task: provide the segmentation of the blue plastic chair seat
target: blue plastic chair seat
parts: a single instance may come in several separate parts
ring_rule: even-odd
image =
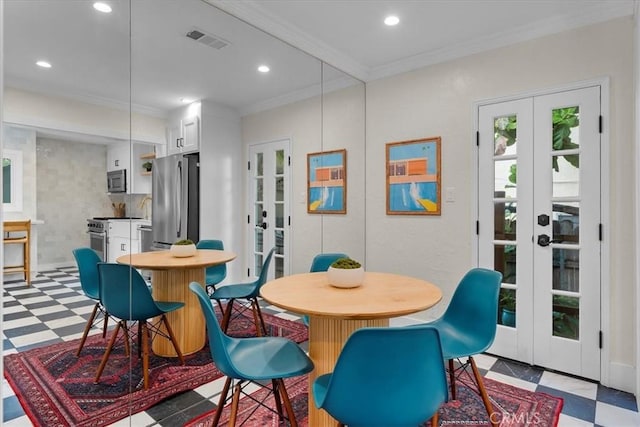
[[[283,379],[306,374],[313,370],[313,363],[302,349],[294,341],[281,337],[265,337],[235,338],[224,334],[213,309],[211,300],[201,285],[193,281],[189,286],[190,290],[197,296],[204,315],[207,327],[207,336],[214,365],[227,377],[221,393],[212,425],[217,426],[226,402],[229,389],[233,388],[233,395],[232,412],[230,416],[230,426],[234,425],[241,392],[247,394],[242,388],[251,382],[262,387],[269,387],[269,380],[276,403],[276,410],[282,422],[285,418],[282,408],[281,399],[291,425],[295,425],[295,416]]]
[[[352,333],[340,353],[333,372],[321,375],[315,379],[312,385],[313,397],[316,407],[324,409],[342,425],[353,427],[419,426],[432,417],[432,425],[437,425],[437,412],[442,403],[447,400],[447,385],[438,331],[430,326],[423,325],[416,327],[381,328],[375,327],[359,329]]]
[[[228,285],[222,286],[217,288],[211,296],[212,299],[229,299],[252,298],[256,297],[256,286],[253,284],[236,284],[234,285]]]

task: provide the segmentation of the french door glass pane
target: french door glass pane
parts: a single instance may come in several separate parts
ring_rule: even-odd
[[[284,204],[282,203],[276,203],[275,206],[275,227],[280,229],[284,227]]]
[[[516,289],[501,288],[500,292],[498,310],[498,323],[504,326],[512,327],[516,326],[517,309],[516,308]]]
[[[262,252],[264,251],[263,238],[263,229],[256,227],[255,230],[255,252]]]
[[[580,144],[579,129],[579,124],[580,120],[579,115],[579,106],[573,106],[573,107],[554,109],[552,111],[553,130],[552,143],[552,149],[555,151],[578,149]]]
[[[501,196],[495,196],[498,197],[515,198],[517,195],[516,187],[517,169],[517,161],[512,159],[510,160],[498,160],[494,162],[495,194],[504,194]]]
[[[576,197],[580,195],[579,168],[579,154],[565,154],[567,155],[556,156],[552,156],[552,197]]]
[[[553,334],[554,336],[577,340],[579,339],[579,298],[561,295],[553,295],[553,310],[552,314],[553,318]]]
[[[256,164],[257,162],[256,171],[256,175],[259,176],[263,176],[264,174],[264,158],[263,153],[257,153],[256,158]]]
[[[503,275],[502,283],[512,284],[516,284],[516,264],[517,246],[513,245],[499,245],[497,243],[494,247],[494,269]]]
[[[276,187],[275,198],[276,201],[280,202],[284,201],[284,178],[282,177],[277,177],[275,180]]]
[[[495,156],[516,154],[517,150],[516,141],[517,143],[517,116],[513,115],[509,116],[502,116],[494,119],[494,154]]]
[[[276,159],[275,172],[278,176],[284,174],[284,150],[277,150],[275,153]]]
[[[562,243],[573,243],[577,244],[579,241],[579,237],[580,211],[578,202],[555,202],[553,205],[553,240],[562,240]]]
[[[264,200],[263,189],[263,179],[261,178],[257,178],[256,181],[256,201],[262,201]]]
[[[579,281],[579,249],[569,249],[553,248],[553,289],[567,291],[576,292],[580,292]]]
[[[495,201],[494,204],[494,239],[499,240],[516,240],[516,225],[517,223],[516,202]]]

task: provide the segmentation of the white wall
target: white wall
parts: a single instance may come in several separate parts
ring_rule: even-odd
[[[159,144],[163,144],[166,139],[164,118],[145,115],[134,112],[130,113],[127,109],[115,109],[60,97],[34,93],[9,87],[4,90],[3,106],[4,110],[4,122],[14,124],[75,133],[125,140],[131,139],[135,141]]]
[[[471,56],[370,83],[367,88],[367,266],[384,271],[397,271],[431,280],[443,288],[446,300],[437,309],[422,316],[437,315],[444,308],[462,274],[472,266],[473,223],[475,206],[471,206],[474,184],[472,175],[473,105],[476,101],[521,93],[604,76],[611,77],[610,124],[610,138],[611,178],[609,215],[612,220],[608,235],[611,239],[611,336],[604,336],[610,346],[612,386],[626,390],[635,389],[634,373],[636,329],[632,319],[636,308],[634,304],[634,225],[630,215],[634,208],[634,187],[633,127],[632,59],[633,23],[630,17],[615,20]],[[456,202],[443,204],[441,217],[403,218],[386,216],[384,192],[384,168],[385,143],[430,136],[442,136],[442,188],[455,187]]]
[[[244,190],[243,179],[246,169],[241,141],[240,118],[234,111],[205,100],[201,104],[200,181],[200,239],[219,239],[223,241],[226,249],[235,252],[238,257],[227,265],[227,278],[223,283],[235,283],[247,280],[246,273],[245,245],[244,234],[246,219],[244,204]]]
[[[611,362],[607,374],[611,386],[625,390],[635,391],[635,354],[636,328],[633,321],[635,310],[634,225],[630,215],[634,208],[634,187],[633,126],[632,60],[633,21],[627,17],[439,64],[408,73],[367,83],[366,96],[366,266],[371,270],[401,273],[424,278],[437,284],[443,289],[444,301],[432,310],[416,316],[425,319],[439,315],[446,306],[460,278],[472,265],[472,247],[474,243],[473,168],[473,104],[477,101],[522,93],[605,76],[610,76],[610,137],[611,179],[609,215],[611,219],[611,276],[608,280],[611,291],[611,336],[604,336],[609,345]],[[305,270],[321,238],[319,218],[308,215],[298,196],[305,191],[306,180],[305,155],[320,148],[318,118],[319,103],[311,100],[242,118],[243,143],[260,142],[288,137],[292,140],[293,246],[292,263],[297,271]],[[455,201],[443,203],[441,216],[387,216],[385,208],[385,143],[432,136],[442,136],[442,188],[454,188]],[[341,242],[345,235],[331,229],[323,238]],[[342,142],[334,141],[329,148],[340,148]]]

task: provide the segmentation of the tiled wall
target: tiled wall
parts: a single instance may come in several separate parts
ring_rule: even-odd
[[[87,234],[86,219],[91,217],[112,215],[111,202],[106,193],[106,146],[95,144],[38,138],[36,144],[36,159],[38,219],[44,220],[44,224],[39,229],[38,254],[38,264],[42,266],[73,263],[72,249],[81,246],[87,246],[89,242]]]

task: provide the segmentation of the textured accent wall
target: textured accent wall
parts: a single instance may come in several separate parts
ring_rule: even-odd
[[[87,246],[89,242],[86,232],[86,219],[98,216],[112,215],[111,202],[106,193],[106,146],[102,145],[38,138],[36,142],[36,160],[38,219],[44,220],[44,225],[39,227],[38,258],[38,266],[75,264],[71,250],[80,246]]]

